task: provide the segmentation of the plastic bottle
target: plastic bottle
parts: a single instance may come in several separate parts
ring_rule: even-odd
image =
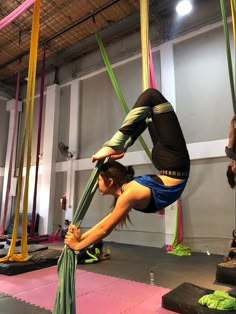
[[[106,250],[106,254],[109,255],[111,255],[111,249],[109,245],[108,245]]]
[[[150,271],[150,285],[155,285],[155,279],[154,272],[152,271]]]
[[[208,246],[206,246],[206,253],[207,255],[211,255],[208,249]]]

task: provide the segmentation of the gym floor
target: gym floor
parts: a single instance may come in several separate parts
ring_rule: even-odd
[[[223,257],[219,255],[200,253],[194,253],[190,256],[186,256],[180,257],[175,255],[169,254],[163,249],[105,242],[104,247],[104,252],[108,247],[111,252],[111,258],[96,264],[90,264],[78,265],[78,269],[83,273],[89,273],[91,279],[91,274],[98,274],[122,279],[145,284],[146,291],[150,284],[150,271],[154,272],[155,285],[169,290],[173,289],[185,282],[189,282],[198,286],[214,290],[221,289],[225,290],[234,294],[234,287],[229,285],[223,285],[215,282],[216,265],[222,262]],[[39,307],[34,301],[30,299],[30,287],[26,292],[25,287],[18,288],[17,293],[8,293],[8,290],[2,287],[9,285],[9,281],[17,282],[17,276],[29,276],[33,279],[34,272],[13,276],[8,276],[0,275],[0,314],[13,314],[17,313],[28,314],[46,314],[52,312],[44,306]],[[61,242],[49,244],[48,247],[54,249],[62,250],[65,245]],[[22,300],[27,300],[27,302],[21,300],[19,296],[22,292],[22,295],[27,292],[29,297]],[[47,276],[50,276],[50,271],[55,273],[56,266],[48,268]],[[149,313],[173,313],[166,310],[166,312],[149,311]],[[80,314],[92,314],[89,312],[83,312],[79,311]],[[128,313],[125,310],[118,313]],[[13,285],[9,291],[14,290]],[[111,311],[106,313],[113,313],[112,309]],[[15,299],[14,295],[18,296]]]

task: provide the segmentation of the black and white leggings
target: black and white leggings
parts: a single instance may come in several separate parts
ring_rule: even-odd
[[[188,177],[190,166],[189,156],[184,137],[177,117],[170,103],[166,99],[157,89],[149,88],[140,95],[135,104],[128,114],[117,133],[113,136],[111,140],[105,143],[104,146],[112,147],[117,150],[125,150],[135,142],[135,141],[148,126],[149,132],[153,143],[152,156],[152,161],[155,167],[163,174],[169,175],[171,177],[184,178]]]

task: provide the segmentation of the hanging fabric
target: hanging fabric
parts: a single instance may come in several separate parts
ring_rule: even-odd
[[[31,158],[32,130],[33,121],[34,103],[35,89],[36,71],[37,59],[38,45],[39,29],[40,7],[40,0],[36,0],[34,6],[32,23],[32,27],[30,47],[29,65],[28,76],[27,92],[25,110],[24,122],[22,136],[22,140],[20,150],[20,158],[16,201],[15,216],[14,224],[13,229],[12,240],[8,252],[7,256],[0,259],[0,262],[9,261],[27,261],[29,258],[27,244],[27,225],[28,203],[28,196],[29,178]],[[25,185],[23,199],[22,226],[21,249],[21,254],[14,254],[17,237],[19,217],[20,202],[21,198],[23,173],[24,155],[26,140],[28,134],[27,157],[26,168]]]
[[[149,34],[149,28],[148,21],[149,23],[148,15],[148,11],[149,1],[147,0],[140,0],[140,13],[141,33],[141,40],[142,60],[142,90],[144,91],[150,87],[150,83],[149,60],[148,46]]]
[[[183,226],[182,209],[181,200],[179,199],[177,200],[176,217],[176,221],[174,237],[173,241],[172,246],[175,247],[179,244],[182,243],[183,231]]]
[[[179,198],[176,204],[177,208],[176,209],[176,223],[174,237],[172,244],[166,248],[167,252],[167,253],[180,256],[187,256],[191,255],[191,251],[190,247],[187,246],[182,244],[183,232],[183,227],[182,208],[181,201]]]
[[[114,90],[123,109],[125,114],[127,115],[129,111],[129,109],[126,103],[115,76],[108,57],[100,35],[99,32],[95,32],[96,37],[100,50],[104,62],[109,76],[111,80]],[[151,160],[151,153],[149,149],[142,136],[141,137],[140,135],[139,140],[143,148],[150,160]]]
[[[77,265],[77,256],[72,249],[71,250],[66,244],[62,253],[58,261],[58,266],[57,270],[58,274],[58,285],[54,307],[53,314],[76,314],[75,291],[75,273]],[[97,179],[101,168],[104,162],[105,162],[110,158],[106,158],[97,162],[95,167],[92,173],[86,186],[80,201],[75,212],[72,222],[75,226],[79,227],[88,209],[97,188]]]
[[[226,45],[226,50],[228,66],[228,70],[230,83],[231,93],[233,108],[235,115],[236,113],[236,106],[235,89],[234,80],[232,63],[231,54],[230,44],[228,28],[224,0],[220,0],[221,9],[223,25],[225,41]]]
[[[233,32],[234,44],[234,48],[236,45],[236,1],[230,0],[231,13],[232,17],[232,24]]]
[[[33,202],[32,213],[32,217],[30,225],[30,237],[34,237],[35,223],[36,212],[37,200],[37,194],[38,178],[38,174],[40,155],[40,147],[41,141],[42,125],[43,107],[44,89],[45,73],[46,53],[46,49],[43,49],[43,56],[41,74],[40,94],[39,105],[39,112],[38,125],[37,144],[36,161],[35,182],[34,187]]]
[[[17,77],[16,91],[15,98],[14,117],[13,129],[12,138],[11,148],[9,166],[7,178],[7,183],[5,197],[4,208],[3,213],[3,217],[0,228],[0,236],[3,236],[4,234],[5,227],[7,214],[8,209],[9,199],[11,184],[12,173],[13,161],[15,144],[17,128],[18,107],[18,103],[20,86],[20,72],[18,72]]]
[[[153,60],[152,55],[152,51],[151,44],[149,41],[149,65],[150,81],[150,87],[155,88],[156,90],[156,85],[155,74]]]
[[[27,0],[23,3],[7,16],[3,18],[0,22],[0,30],[2,29],[9,24],[19,16],[22,14],[30,7],[34,4],[35,0]]]

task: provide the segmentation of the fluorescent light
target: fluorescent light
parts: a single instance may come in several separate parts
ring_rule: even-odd
[[[192,9],[192,5],[190,1],[188,0],[184,0],[182,1],[181,1],[177,4],[176,9],[176,13],[177,11],[178,15],[183,16],[190,13]]]

